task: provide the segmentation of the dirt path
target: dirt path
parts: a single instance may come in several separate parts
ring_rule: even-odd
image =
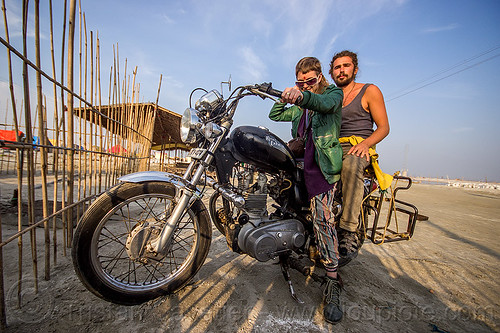
[[[111,304],[99,299],[86,290],[76,277],[69,257],[60,257],[49,281],[44,281],[40,272],[39,294],[33,294],[31,269],[24,272],[24,305],[21,310],[16,310],[17,244],[9,244],[4,250],[3,257],[7,272],[5,281],[9,327],[6,332],[64,332],[73,331],[112,332],[322,332],[338,331],[355,332],[500,332],[500,242],[500,191],[453,188],[444,186],[416,184],[408,193],[400,193],[401,197],[417,205],[421,213],[430,217],[429,221],[419,222],[413,240],[386,244],[379,246],[366,242],[357,259],[340,270],[346,287],[343,296],[345,316],[342,322],[334,326],[324,323],[322,316],[322,287],[316,282],[307,280],[295,270],[291,272],[295,290],[304,303],[300,305],[292,300],[278,265],[258,262],[247,256],[238,256],[227,249],[224,239],[215,228],[213,242],[207,261],[191,284],[175,295],[160,298],[139,306],[128,307]],[[43,271],[43,258],[39,258],[39,272]],[[26,249],[24,255],[29,260],[31,254]],[[41,240],[43,232],[38,230],[37,235]],[[8,236],[8,229],[2,237]]]

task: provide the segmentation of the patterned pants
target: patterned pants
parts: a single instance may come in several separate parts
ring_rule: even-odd
[[[334,214],[332,211],[334,200],[334,196],[337,189],[337,182],[332,189],[326,192],[320,194],[311,199],[311,210],[315,234],[318,248],[321,254],[323,264],[327,272],[336,272],[338,267],[338,261],[339,257],[338,248],[338,239],[335,227]]]

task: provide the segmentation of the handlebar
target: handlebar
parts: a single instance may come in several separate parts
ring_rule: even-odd
[[[281,98],[283,92],[272,87],[272,83],[269,82],[269,83],[266,82],[257,86],[258,90],[267,94],[273,96],[280,98]],[[299,105],[302,100],[302,97],[299,96],[294,104]]]
[[[272,96],[278,97],[280,98],[283,92],[272,87],[272,83],[268,82],[270,83],[265,82],[265,83],[258,85],[258,90]]]

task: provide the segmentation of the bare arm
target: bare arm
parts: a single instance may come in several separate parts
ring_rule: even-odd
[[[364,108],[370,112],[377,128],[371,135],[358,145],[354,146],[350,149],[349,154],[353,154],[357,156],[364,157],[369,161],[369,148],[383,140],[389,133],[390,128],[384,101],[382,93],[378,87],[374,85],[370,85],[367,89],[362,99],[362,104]]]

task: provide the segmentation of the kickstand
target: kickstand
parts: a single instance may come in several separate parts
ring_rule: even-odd
[[[283,255],[279,257],[280,261],[280,265],[282,272],[283,275],[285,279],[288,284],[291,295],[293,299],[297,302],[301,304],[305,303],[304,302],[298,298],[294,290],[291,280],[289,272],[288,255]]]

